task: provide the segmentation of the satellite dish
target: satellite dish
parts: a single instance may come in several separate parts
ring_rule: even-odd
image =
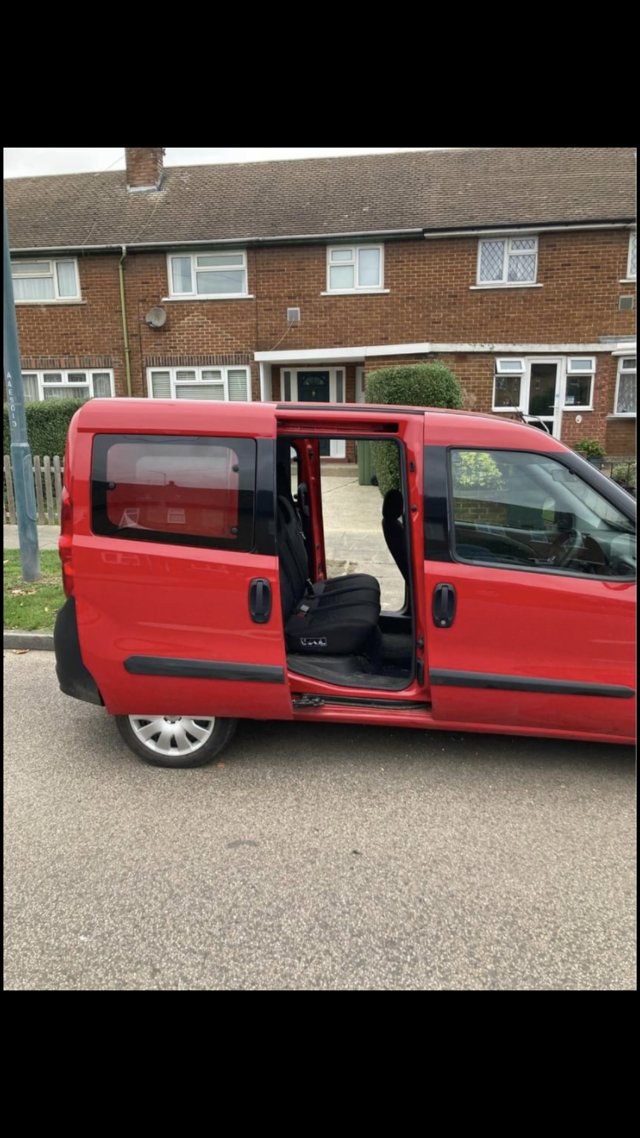
[[[161,307],[154,307],[145,315],[145,321],[150,327],[157,328],[163,327],[166,322],[167,316],[166,311]]]

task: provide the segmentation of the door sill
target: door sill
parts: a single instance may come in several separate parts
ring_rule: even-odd
[[[295,711],[306,710],[314,710],[326,706],[362,707],[377,708],[388,710],[409,710],[422,713],[431,711],[431,705],[425,702],[419,702],[412,700],[389,699],[370,697],[317,695],[310,693],[292,693],[292,705]]]

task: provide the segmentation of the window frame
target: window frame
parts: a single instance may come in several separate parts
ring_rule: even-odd
[[[249,365],[200,365],[196,366],[184,365],[167,367],[156,366],[147,368],[147,395],[152,400],[160,398],[153,395],[152,378],[155,373],[169,373],[171,390],[170,399],[177,399],[176,388],[182,386],[202,385],[204,387],[223,386],[224,400],[202,400],[213,405],[217,402],[234,403],[247,403],[252,401],[251,369]],[[247,400],[229,400],[228,372],[241,370],[245,372],[247,383]],[[202,373],[208,371],[220,371],[222,375],[222,380],[202,380]],[[193,380],[177,379],[177,372],[193,372],[197,374]]]
[[[526,373],[526,362],[524,357],[497,357],[494,361],[493,389],[492,394],[492,412],[505,413],[519,412],[522,410],[523,390],[523,383]],[[519,400],[518,405],[511,406],[496,406],[496,379],[503,376],[512,377],[518,377],[520,381]],[[507,363],[514,364],[518,364],[519,368],[513,367],[508,368],[501,366]]]
[[[182,547],[209,548],[241,553],[254,552],[256,537],[256,485],[258,465],[258,441],[253,438],[210,435],[160,434],[153,435],[104,432],[94,437],[91,466],[91,532],[97,535],[129,541],[133,540],[158,545],[165,544]],[[226,446],[230,449],[235,448],[240,460],[238,449],[252,446],[253,462],[252,469],[242,468],[238,491],[238,527],[237,540],[193,534],[189,535],[149,529],[119,528],[109,520],[106,497],[108,486],[106,478],[108,454],[111,446],[126,443],[160,443],[168,445],[201,445]]]
[[[17,279],[52,279],[55,294],[51,297],[37,298],[17,298],[13,288],[15,305],[31,305],[76,303],[82,300],[78,263],[78,259],[74,257],[62,257],[56,258],[34,257],[28,258],[24,257],[11,261],[11,272],[12,282]],[[63,296],[59,295],[58,274],[58,264],[72,264],[74,269],[76,292],[71,296]],[[35,263],[48,264],[51,271],[38,273],[15,272],[18,266]]]
[[[621,356],[618,361],[614,402],[614,409],[613,414],[615,418],[632,419],[637,418],[637,356]],[[618,411],[618,404],[620,380],[623,373],[627,375],[632,374],[636,375],[636,411],[630,412],[624,412]],[[634,360],[635,364],[635,368],[624,368],[624,362]]]
[[[562,394],[562,411],[572,412],[593,411],[593,399],[596,368],[596,356],[568,356],[566,362],[565,375],[561,390]],[[567,404],[567,387],[570,379],[576,377],[584,377],[590,375],[589,402],[581,404]],[[589,362],[590,368],[571,370],[571,363]]]
[[[476,279],[475,288],[508,288],[531,287],[538,285],[539,234],[523,234],[513,233],[509,234],[488,236],[478,240]],[[501,279],[487,280],[481,278],[482,248],[485,243],[504,242],[502,274]],[[509,256],[534,256],[534,271],[533,276],[530,280],[512,281],[508,280]],[[510,247],[513,240],[531,240],[536,243],[533,250],[517,250],[512,253]]]
[[[502,561],[464,559],[458,554],[456,548],[453,469],[452,456],[454,452],[498,452],[504,454],[525,454],[557,462],[575,475],[636,526],[636,542],[637,538],[637,525],[634,501],[631,509],[624,492],[614,482],[605,493],[600,481],[606,477],[593,469],[584,470],[585,460],[574,454],[490,445],[457,444],[442,447],[446,482],[446,519],[438,519],[440,529],[444,520],[445,527],[440,539],[446,541],[446,559],[453,563],[473,567],[480,572],[484,569],[523,572],[610,582],[621,582],[633,584],[638,576],[593,574],[580,573],[566,568],[542,565],[512,564]],[[425,560],[435,559],[433,554],[425,554]],[[430,513],[425,507],[425,526]],[[438,559],[443,560],[443,555],[439,552]]]
[[[167,253],[167,276],[168,290],[166,300],[220,300],[249,298],[247,254],[246,249],[228,249],[200,249],[196,251],[171,252]],[[244,291],[240,292],[220,293],[200,293],[193,290],[193,285],[197,286],[197,272],[223,272],[230,269],[244,271]],[[174,292],[172,264],[174,259],[187,259],[191,260],[191,276],[192,292]],[[242,265],[234,266],[197,266],[197,258],[204,256],[236,256],[242,258]]]
[[[386,292],[384,285],[384,244],[373,242],[359,243],[326,246],[326,291],[324,295],[348,295]],[[375,285],[368,284],[364,285],[359,285],[359,252],[373,250],[379,253],[379,283]],[[353,266],[354,274],[354,286],[350,288],[331,288],[331,268],[349,267]],[[331,257],[334,252],[344,252],[352,249],[353,255],[349,261],[332,262]]]
[[[94,398],[115,398],[114,370],[110,368],[88,368],[66,369],[53,367],[42,369],[36,369],[28,368],[22,369],[22,378],[35,376],[38,388],[38,402],[45,402],[44,391],[48,389],[68,386],[73,387],[86,386],[89,392],[87,400]],[[109,396],[95,394],[93,383],[95,375],[108,375],[110,384],[111,392]],[[62,377],[53,383],[45,383],[44,375],[55,375]],[[88,377],[84,384],[76,379],[69,378],[82,374]],[[68,398],[77,398],[69,394]]]

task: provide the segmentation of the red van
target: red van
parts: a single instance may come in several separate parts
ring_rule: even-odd
[[[59,687],[71,696],[105,706],[134,752],[160,767],[192,767],[218,755],[241,718],[382,724],[416,728],[509,733],[628,743],[635,738],[635,501],[594,467],[540,429],[487,415],[391,406],[272,403],[223,404],[118,399],[89,401],[75,414],[67,440],[60,547],[66,602],[56,619],[55,644]],[[379,543],[400,574],[403,596],[393,608],[381,606],[380,581],[355,559],[356,572],[326,573],[322,485],[328,440],[383,445],[395,464],[395,482],[380,499]]]

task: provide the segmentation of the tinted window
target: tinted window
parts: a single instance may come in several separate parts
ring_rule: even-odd
[[[561,463],[550,457],[531,453],[487,450],[454,450],[450,455],[454,530],[454,552],[458,560],[507,565],[514,568],[540,568],[577,574],[625,577],[634,576],[636,567],[635,525],[604,497]]]
[[[253,537],[256,446],[253,440],[188,437],[98,435],[94,440],[92,493],[93,527],[95,533],[132,539],[240,550],[252,549]]]

